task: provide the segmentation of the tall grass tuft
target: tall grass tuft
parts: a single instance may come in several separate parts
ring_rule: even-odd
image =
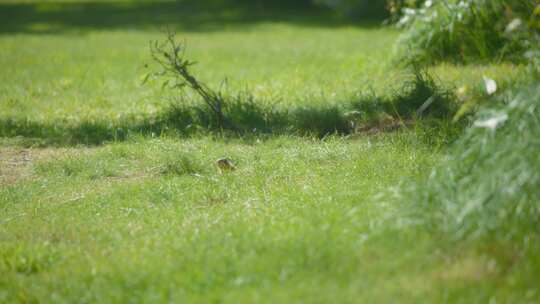
[[[191,158],[185,155],[173,155],[175,156],[170,156],[165,159],[164,163],[160,169],[160,173],[164,175],[171,175],[175,176],[190,175],[197,174],[203,171],[202,166],[197,162]]]
[[[429,64],[441,61],[449,61],[459,63],[499,61],[505,60],[514,61],[522,61],[527,51],[538,45],[532,41],[538,41],[539,29],[538,18],[540,14],[540,7],[531,0],[450,0],[433,1],[429,0],[419,8],[406,8],[402,10],[403,14],[399,24],[408,28],[398,44],[398,56],[400,61],[407,63],[416,63]]]

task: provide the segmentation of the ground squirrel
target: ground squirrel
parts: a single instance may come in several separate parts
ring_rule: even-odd
[[[216,161],[216,165],[217,165],[220,171],[220,172],[229,171],[235,170],[236,168],[235,164],[233,163],[231,159],[227,158],[221,158]]]

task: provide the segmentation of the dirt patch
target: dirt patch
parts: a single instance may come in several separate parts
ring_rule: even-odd
[[[24,180],[32,177],[32,167],[34,163],[45,160],[62,158],[68,155],[80,154],[81,151],[74,149],[37,149],[15,148],[0,148],[0,186],[9,185],[13,184],[21,180]]]
[[[5,149],[0,149],[0,185],[12,184],[21,179],[27,178],[30,174],[31,155],[28,149],[7,149],[3,148]]]
[[[478,282],[483,280],[487,277],[497,275],[497,265],[495,260],[484,257],[470,256],[457,259],[454,261],[446,261],[444,268],[434,273],[435,277],[443,281]]]

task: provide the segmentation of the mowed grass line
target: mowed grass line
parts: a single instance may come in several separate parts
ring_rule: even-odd
[[[33,179],[2,188],[2,273],[3,299],[9,301],[26,297],[47,301],[101,300],[114,299],[119,301],[142,300],[202,300],[220,299],[265,301],[264,294],[276,293],[275,299],[329,299],[347,285],[354,289],[344,294],[343,301],[350,300],[366,291],[366,287],[352,285],[353,278],[367,275],[374,280],[373,274],[364,273],[361,246],[392,208],[380,196],[405,176],[416,176],[438,158],[426,149],[416,149],[407,134],[386,137],[350,141],[334,137],[323,141],[289,137],[282,137],[263,142],[244,143],[240,141],[221,143],[205,138],[179,142],[171,140],[153,140],[110,145],[95,150],[84,156],[68,156],[63,159],[35,163]],[[214,159],[227,154],[237,162],[238,170],[220,175],[214,165]]]

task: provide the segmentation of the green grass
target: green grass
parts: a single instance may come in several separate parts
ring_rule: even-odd
[[[149,71],[143,65],[151,63],[148,41],[162,39],[164,35],[159,30],[168,25],[178,28],[178,39],[185,39],[188,45],[188,57],[199,63],[194,70],[199,79],[217,88],[226,78],[230,92],[248,90],[259,101],[282,106],[337,103],[354,100],[359,93],[371,90],[385,96],[389,87],[398,90],[406,73],[393,69],[390,59],[399,31],[392,29],[350,24],[336,25],[328,21],[332,16],[321,15],[310,23],[304,23],[302,14],[291,20],[254,22],[246,21],[240,25],[230,20],[217,29],[203,31],[190,28],[182,23],[176,25],[170,18],[139,28],[134,25],[139,15],[130,15],[128,5],[124,22],[109,29],[100,27],[93,14],[114,18],[116,10],[103,5],[93,9],[88,8],[79,23],[50,32],[26,30],[38,24],[48,27],[62,21],[61,17],[40,21],[39,10],[29,17],[25,15],[3,18],[6,28],[12,23],[27,26],[22,29],[17,28],[0,36],[0,64],[3,68],[0,78],[1,117],[26,117],[32,120],[44,120],[49,121],[105,118],[115,120],[118,115],[155,113],[165,104],[160,86],[141,86],[141,77]],[[508,66],[492,66],[464,71],[457,67],[448,66],[440,76],[444,81],[447,73],[454,79],[456,72],[462,79],[457,83],[467,83],[481,79],[484,74],[497,78],[519,74],[513,67]],[[67,14],[73,10],[69,4],[56,5],[57,15]],[[4,4],[0,10],[11,13],[10,5]],[[177,9],[179,21],[185,12],[181,7]],[[201,16],[198,24],[203,27],[208,21]],[[157,4],[147,9],[160,9]]]
[[[440,89],[410,85],[411,73],[394,67],[391,56],[399,31],[369,23],[349,23],[324,10],[282,3],[278,5],[223,1],[137,2],[58,2],[10,1],[0,5],[0,303],[142,302],[237,303],[269,302],[346,303],[387,302],[413,303],[538,302],[540,292],[536,286],[538,258],[532,245],[525,254],[514,242],[489,238],[478,241],[459,241],[441,230],[415,226],[404,211],[411,211],[402,194],[402,185],[427,180],[430,170],[444,160],[447,146],[462,128],[451,124],[443,114],[421,122],[408,114],[433,93],[448,97],[459,87],[479,88],[483,76],[494,77],[503,88],[522,74],[524,67],[507,64],[475,66],[440,65],[430,68]],[[196,97],[187,92],[181,107],[170,90],[162,90],[159,83],[140,84],[150,62],[148,41],[163,38],[160,27],[171,25],[188,44],[188,57],[198,62],[193,71],[200,79],[217,89],[226,77],[225,93],[243,102],[228,110],[235,121],[268,129],[233,135],[206,126]],[[356,132],[344,118],[348,111],[359,109],[375,116],[373,128]],[[221,175],[213,162],[220,157],[231,157],[239,169]],[[384,132],[388,115],[407,114],[398,131]]]
[[[354,278],[363,266],[361,253],[362,243],[387,209],[392,207],[372,198],[404,176],[413,176],[434,161],[435,155],[424,149],[413,149],[406,141],[412,139],[396,135],[385,139],[346,140],[335,137],[324,141],[283,137],[261,142],[223,142],[205,138],[181,142],[173,140],[141,140],[98,148],[81,155],[72,150],[66,156],[36,164],[33,181],[2,189],[3,226],[2,235],[2,285],[9,291],[8,300],[23,294],[47,301],[55,301],[48,291],[57,290],[59,299],[72,302],[84,294],[92,301],[112,297],[122,301],[172,297],[178,300],[207,300],[230,297],[246,301],[277,291],[276,297],[308,297],[314,300],[320,296],[330,299],[338,286]],[[227,154],[237,162],[238,170],[227,174],[219,174],[213,160]],[[193,166],[190,170],[164,170],[183,158]],[[68,276],[70,283],[61,287],[57,284]],[[287,286],[301,283],[300,288],[289,290]],[[260,294],[255,292],[258,286],[266,286]],[[312,293],[316,285],[318,297]]]
[[[400,205],[392,195],[401,180],[418,178],[439,160],[440,156],[418,142],[413,133],[353,140],[335,137],[323,140],[293,137],[277,137],[264,142],[236,140],[225,142],[206,137],[182,141],[171,139],[142,139],[97,148],[63,150],[33,165],[32,179],[1,188],[2,219],[0,269],[3,302],[25,301],[56,302],[147,301],[151,302],[174,301],[272,302],[276,301],[345,302],[391,301],[399,296],[400,302],[485,301],[493,297],[509,300],[523,298],[537,289],[529,284],[524,288],[511,280],[523,284],[523,262],[516,261],[511,246],[490,244],[455,245],[446,235],[401,227],[394,229]],[[226,154],[237,161],[238,170],[221,175],[214,166],[214,160]],[[178,162],[191,164],[189,170],[166,170]]]

